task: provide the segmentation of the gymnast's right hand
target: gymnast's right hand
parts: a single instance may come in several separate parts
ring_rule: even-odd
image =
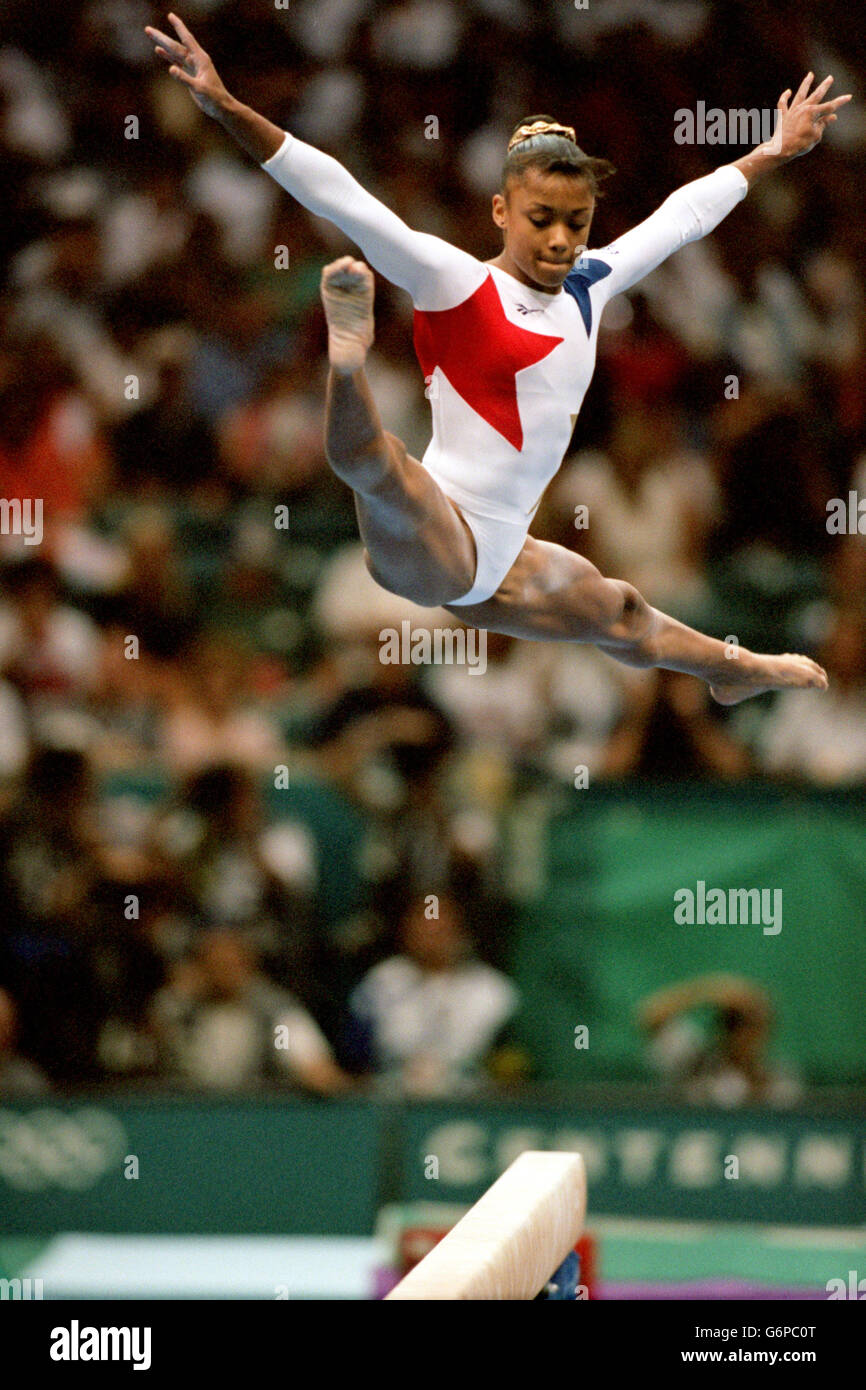
[[[183,22],[171,12],[168,17],[178,36],[177,40],[150,26],[145,26],[145,31],[156,46],[155,52],[169,64],[169,74],[187,86],[194,101],[208,116],[218,117],[231,99],[210,58],[197,42]]]

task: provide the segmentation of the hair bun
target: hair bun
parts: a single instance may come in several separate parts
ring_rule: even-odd
[[[552,134],[561,135],[576,144],[576,133],[573,127],[563,125],[557,122],[544,120],[538,120],[530,125],[521,125],[511,137],[507,149],[508,153],[518,144],[542,134]]]

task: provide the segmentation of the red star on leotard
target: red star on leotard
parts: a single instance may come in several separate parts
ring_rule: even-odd
[[[492,275],[488,274],[482,285],[467,299],[452,309],[441,311],[414,311],[414,340],[417,357],[425,377],[429,379],[437,365],[463,400],[518,450],[522,450],[523,434],[518,405],[516,373],[540,361],[562,342],[562,338],[533,332],[512,323],[506,316]]]

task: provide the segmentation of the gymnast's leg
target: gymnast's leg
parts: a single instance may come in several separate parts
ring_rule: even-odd
[[[651,607],[630,584],[604,578],[592,564],[562,547],[528,536],[522,552],[495,595],[481,605],[446,605],[451,613],[470,625],[530,640],[591,642],[624,664],[639,667],[659,667],[693,675],[707,681],[715,700],[729,705],[771,689],[791,687],[827,687],[827,677],[822,668],[805,656],[787,654],[778,656],[758,655],[740,646],[734,657],[725,643],[702,634]]]
[[[423,606],[437,606],[468,592],[474,581],[476,565],[475,541],[461,513],[396,436],[384,431],[363,370],[367,352],[373,340],[373,275],[368,266],[347,256],[324,268],[321,289],[329,333],[329,373],[326,397],[325,450],[333,471],[353,489],[367,568],[381,586]]]

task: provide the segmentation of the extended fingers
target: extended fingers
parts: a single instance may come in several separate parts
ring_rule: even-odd
[[[832,84],[834,80],[833,76],[829,76],[824,79],[814,91],[809,95],[809,102],[819,102],[829,88]]]
[[[176,60],[182,60],[186,55],[186,46],[151,26],[145,26],[145,32],[157,46],[156,51],[163,56],[168,56]]]
[[[814,77],[813,73],[809,72],[801,83],[793,99],[792,105],[796,105],[803,100],[808,92]]]
[[[182,64],[187,61],[189,56],[186,50],[177,58],[159,47],[155,51],[156,55],[167,64],[172,65],[178,62]]]
[[[202,51],[196,40],[183,22],[173,13],[169,13],[169,18],[180,37],[190,50],[201,53]]]
[[[173,64],[169,69],[169,75],[178,79],[193,89],[198,90],[198,78],[196,74],[187,72],[183,67]]]
[[[814,108],[814,113],[822,115],[832,112],[841,105],[846,103],[852,99],[851,94],[846,94],[826,103],[819,105]]]

